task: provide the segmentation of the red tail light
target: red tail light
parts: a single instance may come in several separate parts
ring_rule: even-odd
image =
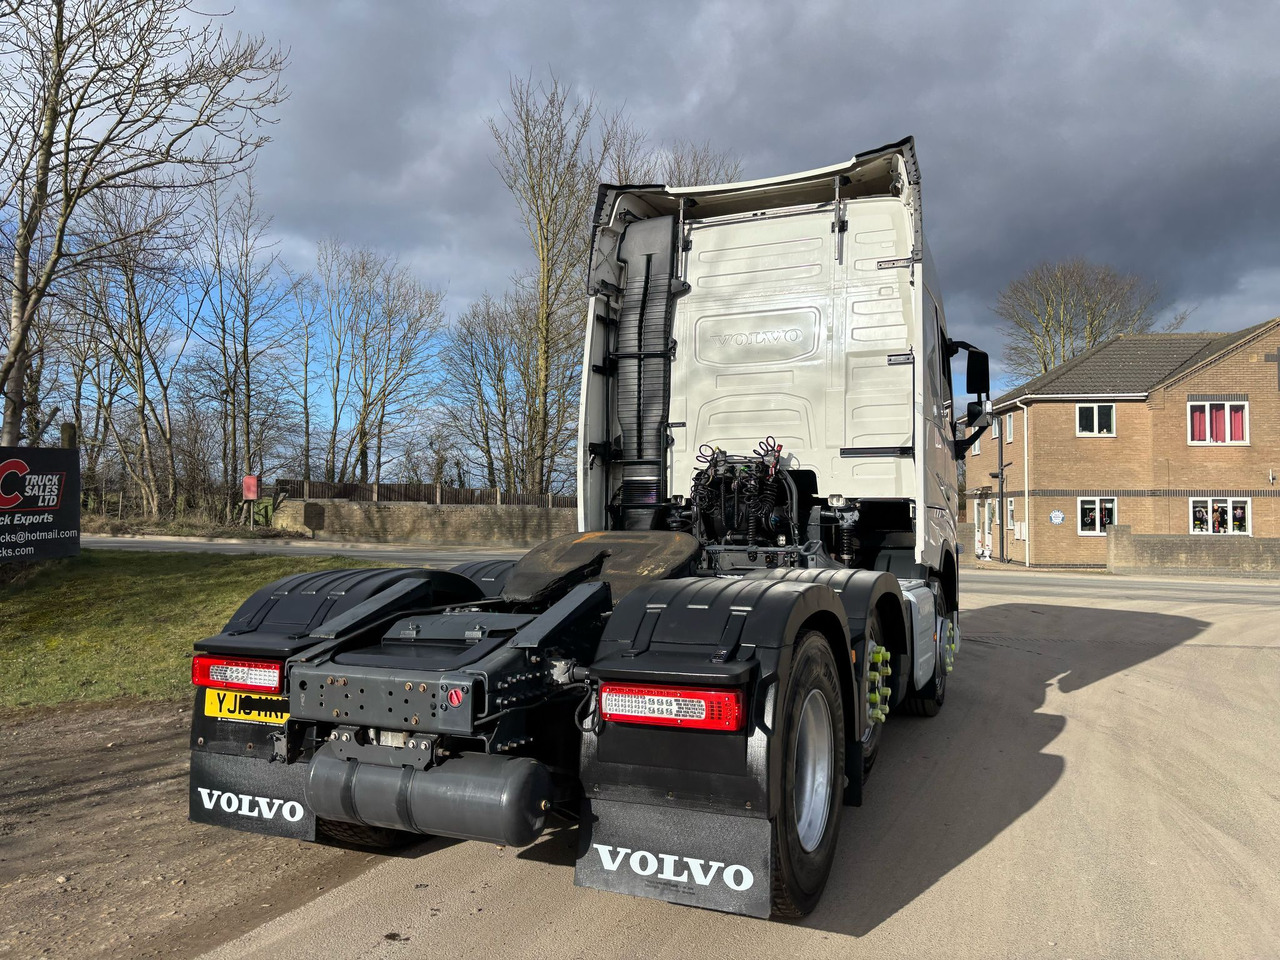
[[[224,657],[214,655],[198,654],[192,660],[192,684],[199,686],[266,693],[279,694],[283,687],[283,664],[278,662]]]
[[[742,691],[713,689],[605,683],[600,687],[600,712],[603,719],[616,722],[673,726],[696,729],[723,730],[741,730],[745,722]]]

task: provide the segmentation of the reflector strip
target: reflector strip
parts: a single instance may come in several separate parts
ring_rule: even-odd
[[[282,691],[283,664],[276,662],[229,658],[201,654],[194,657],[192,663],[192,681],[193,685],[225,689],[278,693]]]
[[[608,721],[685,727],[694,729],[739,730],[744,726],[743,695],[741,690],[726,690],[604,683],[600,690],[600,712],[603,719]]]

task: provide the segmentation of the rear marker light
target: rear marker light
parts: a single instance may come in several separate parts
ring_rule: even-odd
[[[600,714],[605,721],[672,726],[696,729],[721,730],[741,730],[745,720],[742,691],[605,683],[600,688]]]
[[[192,662],[192,684],[200,686],[278,694],[282,691],[283,665],[277,662],[252,660],[204,655],[196,655]]]

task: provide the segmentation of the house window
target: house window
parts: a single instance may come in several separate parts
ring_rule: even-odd
[[[999,440],[1001,433],[1000,426],[1001,428],[1001,417],[997,415],[993,417],[992,424],[992,436],[994,440]]]
[[[1248,402],[1188,402],[1188,443],[1193,445],[1224,444],[1248,444]]]
[[[974,441],[974,442],[971,448],[972,455],[980,455],[981,451],[980,437]],[[976,429],[973,433],[977,433]]]
[[[1005,416],[1005,443],[1011,443],[1013,439],[1013,434],[1014,414],[1010,413]]]
[[[1076,436],[1101,436],[1112,437],[1116,436],[1115,425],[1115,409],[1114,404],[1076,404]]]
[[[1079,536],[1096,536],[1105,535],[1107,527],[1115,524],[1116,504],[1115,498],[1103,497],[1077,498],[1077,531]]]
[[[1009,527],[1013,527],[1015,524],[1015,500],[1011,498],[1007,500],[1007,518]]]
[[[1251,498],[1244,498],[1219,497],[1217,498],[1193,498],[1189,501],[1190,509],[1190,532],[1194,534],[1230,534],[1251,535]]]

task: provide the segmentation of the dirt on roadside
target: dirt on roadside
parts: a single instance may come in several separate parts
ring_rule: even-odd
[[[311,899],[386,859],[383,855],[238,832],[187,822],[189,704],[143,704],[102,709],[82,705],[0,716],[0,957],[117,958],[191,958]]]

